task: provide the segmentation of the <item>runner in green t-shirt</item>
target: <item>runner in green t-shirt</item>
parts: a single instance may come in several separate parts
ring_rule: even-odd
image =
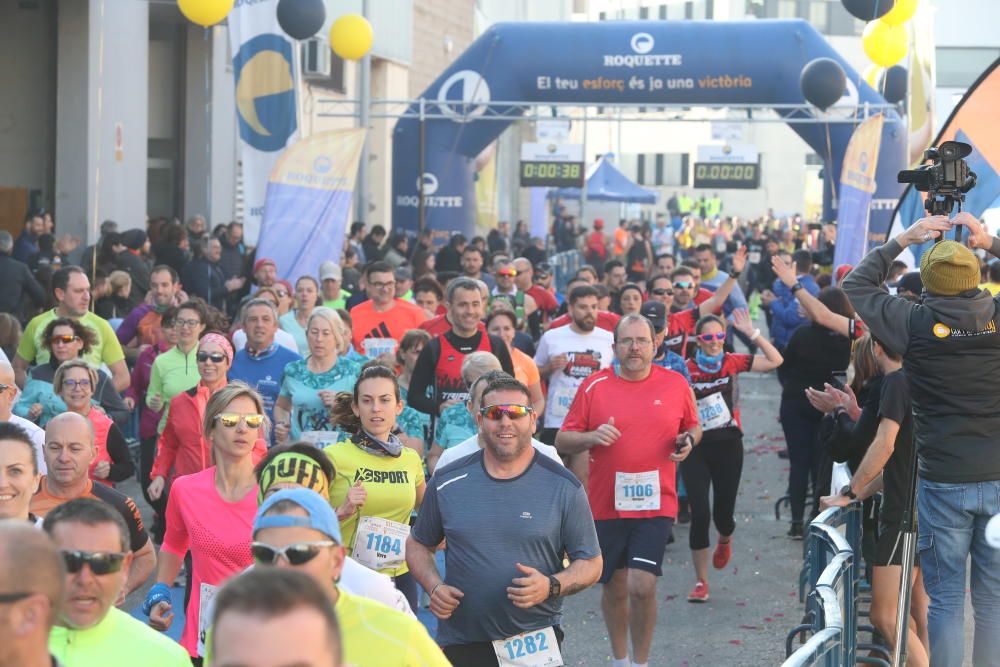
[[[46,363],[49,359],[49,352],[41,339],[47,324],[57,318],[70,318],[78,320],[94,332],[97,341],[83,358],[97,369],[104,363],[109,368],[116,391],[122,391],[130,385],[130,377],[121,346],[108,322],[88,310],[91,297],[89,280],[82,268],[75,266],[69,266],[55,272],[52,277],[53,292],[57,303],[56,307],[37,316],[29,322],[19,343],[13,363],[17,384],[22,388],[26,379],[26,373],[30,365]]]

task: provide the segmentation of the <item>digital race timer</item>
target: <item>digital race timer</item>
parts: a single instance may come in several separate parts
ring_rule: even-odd
[[[694,173],[693,188],[722,189],[754,189],[760,186],[760,163],[711,163],[699,162],[694,164]]]

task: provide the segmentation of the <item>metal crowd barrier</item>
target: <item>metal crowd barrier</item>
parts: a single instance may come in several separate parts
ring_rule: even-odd
[[[570,280],[584,263],[582,252],[575,250],[571,250],[554,254],[548,260],[553,269],[554,279],[554,286],[559,293],[565,294],[567,284]]]
[[[846,508],[831,508],[818,515],[809,525],[802,568],[800,574],[800,600],[805,602],[806,610],[802,623],[791,630],[786,637],[786,667],[848,667],[859,663],[889,666],[890,655],[885,648],[874,643],[874,630],[871,626],[859,624],[859,618],[868,614],[860,608],[862,600],[859,595],[861,577],[860,558],[861,532],[861,503],[853,503]],[[873,633],[872,643],[858,644],[858,632]],[[808,632],[813,635],[793,652],[793,646],[796,636],[803,640]],[[858,655],[859,650],[878,655]]]

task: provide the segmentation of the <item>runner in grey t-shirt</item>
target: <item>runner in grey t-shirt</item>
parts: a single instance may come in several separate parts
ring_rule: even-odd
[[[440,619],[438,641],[455,667],[501,665],[500,658],[511,661],[532,658],[539,664],[559,654],[562,596],[578,592],[598,581],[602,563],[593,520],[582,485],[568,470],[536,452],[530,443],[537,416],[531,411],[526,387],[510,377],[493,380],[484,391],[477,421],[485,449],[438,470],[429,483],[420,512],[407,544],[407,562],[413,575],[431,595],[430,610]],[[442,581],[434,562],[434,548],[447,538],[446,566],[447,581]],[[563,554],[569,554],[570,566],[563,569]]]

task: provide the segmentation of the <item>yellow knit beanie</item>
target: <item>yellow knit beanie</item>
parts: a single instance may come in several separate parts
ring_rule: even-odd
[[[952,240],[943,240],[932,245],[930,249],[923,253],[920,263],[920,274],[925,290],[935,295],[952,296],[975,288],[979,285],[980,272],[979,263],[974,253],[962,244]]]

